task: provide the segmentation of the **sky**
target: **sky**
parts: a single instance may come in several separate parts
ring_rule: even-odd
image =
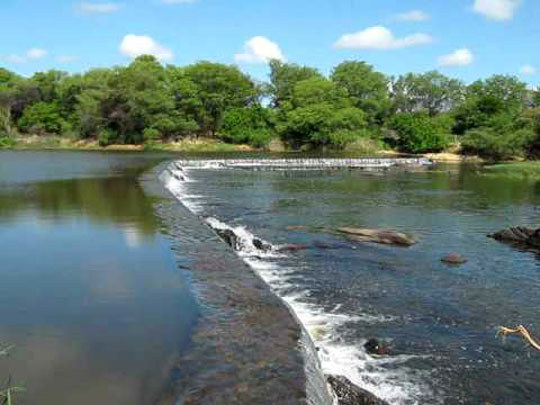
[[[0,50],[0,65],[27,76],[37,71],[52,69],[80,72],[93,68],[127,64],[136,56],[146,53],[153,54],[165,63],[183,65],[205,60],[239,65],[240,69],[260,80],[266,79],[268,74],[267,61],[273,58],[315,67],[327,75],[334,66],[345,60],[361,60],[370,63],[378,70],[390,75],[435,70],[468,82],[498,73],[517,75],[532,87],[540,85],[540,27],[540,1],[536,0],[118,0],[103,1],[35,0],[0,0],[2,46]]]

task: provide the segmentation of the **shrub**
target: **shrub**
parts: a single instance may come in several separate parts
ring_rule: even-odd
[[[467,132],[464,137],[462,143],[463,152],[471,154],[476,154],[488,158],[498,160],[510,159],[516,157],[523,157],[526,153],[526,149],[536,138],[536,134],[531,130],[526,128],[515,131],[503,133],[497,132],[490,128],[478,128]]]
[[[390,128],[396,131],[397,137],[395,142],[400,149],[405,152],[412,153],[441,152],[449,145],[449,125],[452,122],[442,118],[432,118],[423,113],[403,113],[395,116],[390,123]]]
[[[98,135],[98,139],[99,145],[103,147],[108,145],[112,143],[117,140],[118,136],[116,132],[113,130],[109,128],[105,128],[100,131]]]
[[[220,138],[227,142],[237,144],[248,143],[255,147],[264,147],[268,145],[272,137],[272,130],[269,121],[269,117],[266,111],[260,107],[253,107],[251,108],[237,108],[227,111],[224,117]]]
[[[143,132],[143,138],[145,143],[153,143],[160,139],[161,137],[161,133],[158,129],[154,128],[146,128]]]
[[[5,149],[12,148],[16,145],[16,141],[13,138],[6,134],[1,134],[0,132],[0,149]]]
[[[59,106],[55,103],[38,102],[38,103],[26,108],[18,122],[19,128],[24,132],[34,132],[40,134],[45,133],[56,134],[60,134],[65,127],[65,122],[61,116]]]

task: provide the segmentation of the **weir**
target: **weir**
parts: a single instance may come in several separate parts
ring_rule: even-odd
[[[299,158],[285,159],[231,159],[209,160],[178,160],[174,163],[177,169],[188,168],[193,168],[210,169],[214,168],[249,169],[282,170],[315,169],[384,169],[403,166],[408,167],[428,167],[434,165],[432,160],[421,157],[419,158],[361,158],[357,159],[325,158],[309,158],[303,159]]]

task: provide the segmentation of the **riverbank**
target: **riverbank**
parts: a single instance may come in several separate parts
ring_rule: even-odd
[[[25,150],[75,150],[98,151],[130,151],[139,152],[152,151],[198,153],[240,153],[244,152],[277,153],[299,153],[288,149],[280,140],[274,140],[265,148],[256,148],[247,144],[230,144],[217,139],[207,138],[188,138],[173,142],[156,142],[149,144],[134,145],[130,144],[113,144],[106,146],[101,146],[97,140],[47,135],[43,136],[37,135],[15,135],[4,145],[0,144],[0,149]],[[410,156],[395,150],[384,148],[371,142],[356,142],[340,152],[347,155],[362,156],[373,156],[396,157]],[[451,150],[438,153],[429,153],[418,155],[439,163],[484,163],[485,160],[477,156],[464,155],[452,148]],[[315,151],[303,151],[310,153]]]

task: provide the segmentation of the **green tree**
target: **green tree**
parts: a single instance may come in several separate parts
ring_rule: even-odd
[[[464,97],[465,87],[461,81],[447,77],[436,71],[433,71],[422,74],[409,73],[400,77],[392,83],[392,96],[394,108],[397,112],[407,113],[420,112],[426,112],[431,116],[450,111],[455,107],[461,103]]]
[[[365,111],[371,124],[380,124],[387,115],[390,104],[388,88],[389,84],[388,78],[383,74],[374,70],[372,66],[364,62],[356,61],[348,61],[342,63],[333,69],[331,79],[339,88],[344,89],[352,105]]]
[[[57,103],[53,102],[39,102],[25,109],[23,114],[18,123],[19,128],[23,131],[29,133],[29,132],[41,134],[61,134],[65,122],[60,113],[60,109]]]
[[[248,107],[256,104],[259,96],[257,88],[251,78],[244,74],[236,67],[217,63],[205,62],[199,62],[184,69],[185,77],[191,81],[196,87],[196,93],[199,100],[198,107],[195,111],[195,118],[202,134],[216,135],[221,126],[224,114],[230,108],[237,108]]]
[[[451,122],[431,117],[426,113],[399,113],[393,117],[390,123],[390,128],[397,132],[397,140],[396,144],[402,152],[412,153],[440,152],[448,146],[449,142],[449,136]]]
[[[304,66],[300,66],[295,64],[286,63],[276,60],[272,60],[270,63],[270,79],[269,92],[272,98],[272,104],[274,107],[279,109],[288,108],[287,104],[290,104],[297,83],[312,78],[322,78],[322,76],[316,69]]]

